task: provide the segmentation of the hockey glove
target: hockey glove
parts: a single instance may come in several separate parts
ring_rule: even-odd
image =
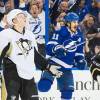
[[[53,48],[53,52],[56,54],[54,55],[60,58],[66,56],[66,51],[63,45],[57,45]]]
[[[50,65],[49,70],[56,78],[60,78],[63,74],[63,72],[58,70],[62,67],[54,65]]]
[[[51,73],[47,72],[49,71],[44,71],[41,75],[41,77],[38,83],[38,90],[42,92],[48,92],[50,89],[53,83],[54,79],[54,78]]]

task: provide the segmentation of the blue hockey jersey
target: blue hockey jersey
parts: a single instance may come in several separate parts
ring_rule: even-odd
[[[84,42],[83,35],[80,31],[81,30],[77,29],[77,32],[73,34],[68,27],[63,26],[59,31],[54,32],[52,37],[50,41],[48,42],[46,46],[47,58],[49,57],[52,61],[60,65],[65,68],[72,68],[75,64],[77,62],[80,60],[84,59],[84,55],[83,50],[84,44],[83,46]],[[63,45],[65,47],[66,51],[66,56],[61,57],[57,57],[53,51],[53,48],[57,45]],[[80,44],[82,45],[79,45]]]

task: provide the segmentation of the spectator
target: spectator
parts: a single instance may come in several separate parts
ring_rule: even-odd
[[[1,32],[4,28],[2,24],[2,20],[4,16],[4,14],[0,13],[0,30]]]
[[[100,1],[98,0],[94,0],[91,7],[90,6],[90,10],[89,13],[93,15],[94,16],[95,16],[97,23],[98,21],[98,17],[97,17],[100,10]]]
[[[42,55],[43,54],[45,57],[45,38],[46,32],[46,28],[45,23],[46,25],[45,21],[45,17],[46,19],[45,14],[45,10],[43,8],[44,4],[44,0],[35,0],[37,1],[38,9],[39,7],[39,12],[38,16],[41,22],[41,31],[39,36],[38,37],[38,45],[39,43],[38,47]]]
[[[3,13],[5,14],[0,13],[0,18],[1,16],[0,21],[0,31],[1,31],[6,28],[10,27],[7,22],[7,14]]]
[[[84,18],[82,22],[80,24],[81,31],[84,33],[85,37],[90,38],[91,38],[95,35],[96,31],[97,30],[94,30],[95,21],[95,17],[90,14],[87,14]]]
[[[51,17],[51,21],[53,24],[56,23],[59,18],[61,17],[65,17],[61,15],[66,15],[66,14],[68,10],[68,2],[64,1],[61,1],[60,5],[59,5],[58,9],[56,9],[53,11],[51,16],[49,17]],[[57,19],[57,18],[58,18],[58,19]]]
[[[77,8],[76,7],[75,11],[79,16],[79,21],[81,22],[84,18],[87,13],[89,13],[89,9],[87,5],[85,5],[85,0],[80,0],[80,1]]]
[[[37,43],[39,52],[44,56],[45,56],[45,38],[44,40],[45,37],[43,33],[42,33],[44,29],[43,30],[42,23],[43,21],[40,19],[38,15],[39,15],[39,9],[37,3],[37,1],[32,2],[34,1],[32,1],[30,4],[30,15],[28,14],[29,15],[27,19],[28,19],[28,25],[26,25],[26,28],[33,32],[33,33],[35,36]]]
[[[32,0],[31,1],[29,0],[19,0],[19,8],[23,10],[29,11],[29,5]],[[35,0],[33,0],[33,1],[34,1]]]
[[[97,43],[98,44],[100,40],[100,32],[99,32],[97,27],[96,26],[96,21],[95,17],[90,14],[89,14],[87,15],[86,15],[84,20],[83,21],[80,26],[81,26],[82,32],[84,33],[85,37],[89,39],[89,49],[90,47],[92,51]]]
[[[5,8],[7,13],[8,12],[12,10],[13,8],[14,10],[14,0],[8,0],[5,4]]]
[[[5,13],[5,9],[4,2],[2,1],[0,1],[0,13]]]

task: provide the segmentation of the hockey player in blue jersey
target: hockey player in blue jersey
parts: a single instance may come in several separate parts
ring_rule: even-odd
[[[51,40],[48,42],[46,48],[47,56],[51,61],[51,65],[56,64],[58,64],[58,67],[55,67],[60,71],[64,73],[59,76],[58,74],[57,80],[57,84],[59,89],[61,93],[61,99],[64,100],[70,100],[72,98],[72,94],[74,90],[74,81],[72,71],[73,68],[76,67],[83,70],[86,66],[86,62],[84,56],[83,50],[84,46],[83,43],[84,45],[83,33],[78,29],[78,25],[79,17],[76,13],[71,12],[67,14],[64,19],[65,19],[65,22],[66,26],[61,27],[61,29],[55,32],[54,33]],[[50,90],[51,85],[53,82],[54,78],[49,72],[45,72],[42,76],[42,77],[39,82],[38,87],[40,91],[48,91],[49,88]],[[57,73],[56,74],[57,76]]]

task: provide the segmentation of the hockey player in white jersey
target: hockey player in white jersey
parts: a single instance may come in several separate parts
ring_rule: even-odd
[[[51,64],[58,64],[58,70],[63,72],[63,74],[57,78],[57,84],[59,89],[61,93],[61,99],[64,100],[71,100],[73,91],[74,91],[74,81],[72,71],[73,67],[75,67],[75,66],[79,69],[84,69],[86,66],[86,61],[85,61],[83,49],[84,45],[82,44],[84,40],[82,35],[83,35],[78,28],[78,26],[79,16],[75,13],[71,12],[67,14],[64,19],[65,19],[65,22],[66,26],[61,27],[61,29],[57,31],[54,32],[51,40],[48,42],[46,47],[47,57],[52,60]],[[52,82],[53,84],[53,79],[54,79],[50,73],[46,72],[45,72],[43,76],[42,76],[38,85],[40,91],[48,91],[48,89],[50,89]],[[60,65],[60,69],[59,67]],[[82,45],[79,45],[80,44]]]
[[[4,59],[4,75],[7,92],[7,100],[18,100],[19,96],[19,93],[22,99],[23,100],[28,100],[28,97],[31,100],[32,100],[32,96],[39,94],[37,93],[36,84],[35,86],[33,75],[35,68],[34,57],[33,59],[34,51],[31,49],[35,49],[33,48],[36,47],[35,38],[34,38],[32,33],[29,32],[31,31],[24,30],[24,28],[26,21],[26,17],[21,10],[15,9],[16,10],[12,10],[7,16],[7,20],[10,25],[12,25],[12,28],[4,29],[6,30],[1,31],[0,36],[0,51],[2,52],[1,56],[5,54],[5,56],[7,57],[5,58]],[[34,84],[32,89],[31,87],[32,86],[27,84]],[[22,90],[18,88],[23,88],[23,90]],[[35,99],[38,100],[37,96]],[[5,53],[7,52],[5,51],[8,51],[6,55]],[[5,50],[8,49],[9,47],[9,50]],[[9,51],[10,49],[10,53]],[[20,83],[21,81],[21,85]]]
[[[48,61],[39,54],[37,48],[37,44],[35,38],[35,37],[32,32],[25,29],[26,20],[26,16],[24,12],[23,11],[18,9],[14,9],[8,13],[7,18],[8,23],[13,27],[4,30],[0,32],[0,61],[3,61],[4,69],[4,75],[5,83],[7,91],[7,99],[5,100],[18,100],[20,94],[21,100],[39,100],[38,95],[37,89],[36,85],[34,81],[34,72],[36,68],[37,65],[41,70],[45,69],[48,70],[53,68],[51,67],[47,67],[48,65]]]

